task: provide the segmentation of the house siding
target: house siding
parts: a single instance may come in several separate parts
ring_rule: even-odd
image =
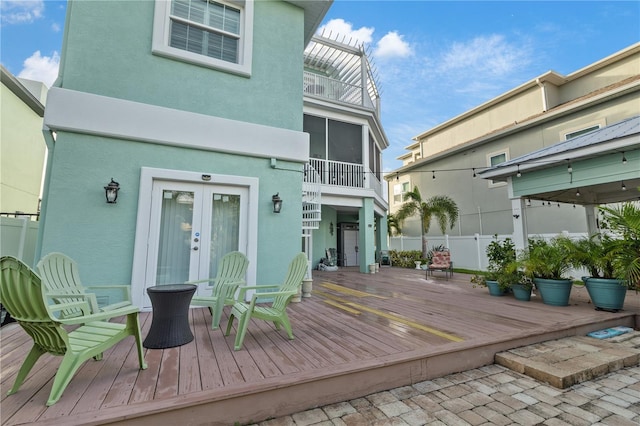
[[[279,216],[272,213],[271,195],[276,193],[285,194],[300,193],[301,168],[295,163],[279,162],[280,172],[274,173],[267,159],[196,150],[186,153],[184,148],[148,144],[134,141],[67,133],[58,136],[53,158],[55,179],[49,184],[46,229],[43,240],[42,253],[61,251],[75,259],[79,265],[92,265],[86,272],[87,282],[96,283],[130,282],[134,250],[140,171],[141,167],[148,167],[230,175],[238,175],[238,170],[252,169],[252,173],[242,174],[260,179],[260,204],[249,208],[258,210],[259,219],[257,239],[260,243],[260,251],[266,258],[268,253],[280,252],[293,253],[299,249],[300,227],[294,225],[301,222],[301,206],[293,200],[284,196],[285,206]],[[121,185],[116,204],[106,204],[103,188],[113,176]],[[264,262],[259,269],[259,274],[276,279],[281,273],[278,262]],[[283,255],[283,265],[289,260]]]
[[[302,131],[302,61],[304,33],[304,10],[288,3],[277,1],[261,1],[255,3],[254,22],[252,76],[246,77],[151,54],[154,8],[154,1],[112,1],[98,2],[81,0],[68,4],[67,26],[61,62],[61,74],[45,114],[45,122],[57,135],[49,138],[52,158],[45,187],[44,220],[40,228],[38,256],[54,251],[63,252],[77,261],[87,283],[133,283],[137,304],[148,281],[131,272],[145,265],[140,254],[147,241],[138,241],[139,227],[149,226],[140,216],[142,168],[195,173],[199,182],[201,174],[225,175],[260,183],[251,187],[258,192],[255,199],[249,196],[248,255],[251,260],[248,275],[249,284],[279,282],[291,258],[300,251],[302,216],[301,202],[303,166],[308,159],[308,137]],[[113,177],[121,186],[116,204],[106,204],[103,188]],[[277,192],[284,201],[282,212],[274,215],[271,197]],[[91,107],[80,111],[76,99]]]
[[[69,5],[70,26],[66,43],[62,86],[68,89],[236,120],[296,130],[302,130],[302,85],[303,65],[301,60],[303,48],[303,10],[288,3],[277,1],[255,1],[253,47],[253,71],[250,78],[213,70],[209,68],[152,54],[151,47],[155,1],[112,1],[98,2],[81,0]]]
[[[2,123],[0,134],[1,147],[0,156],[0,211],[7,213],[19,212],[34,214],[38,211],[39,201],[46,147],[42,132],[42,117],[24,102],[3,83],[0,92],[0,111],[2,111]]]
[[[399,182],[403,182],[409,176],[411,187],[418,186],[424,198],[436,195],[448,195],[457,203],[460,210],[460,218],[454,229],[446,232],[452,235],[472,235],[476,233],[487,235],[513,233],[512,207],[506,183],[492,187],[487,180],[479,178],[473,179],[470,168],[487,165],[487,155],[506,149],[509,158],[514,158],[560,142],[561,136],[569,129],[584,128],[596,122],[612,124],[639,113],[636,91],[609,101],[571,112],[565,115],[522,130],[516,133],[465,149],[452,150],[450,153],[400,175]],[[532,206],[527,208],[527,227],[530,234],[558,233],[564,231],[575,233],[587,232],[587,224],[583,207],[562,204],[544,205],[539,201],[532,201]],[[420,235],[418,221],[410,217],[402,228],[404,236]],[[563,170],[569,187],[576,187],[581,179],[587,179],[579,170],[578,165],[574,165],[574,183],[569,182],[570,175]],[[529,192],[531,188],[521,188],[514,180],[514,196]],[[432,223],[429,235],[442,235],[437,225]],[[541,180],[533,179],[536,184],[544,186],[544,172],[538,172]],[[395,178],[389,180],[389,193],[393,195],[393,186],[397,183]],[[432,179],[432,170],[457,170],[463,170],[446,172],[436,172],[436,179]],[[399,204],[392,203],[390,207],[393,213],[399,208]],[[604,168],[597,173],[607,173]],[[587,185],[586,180],[579,185]]]

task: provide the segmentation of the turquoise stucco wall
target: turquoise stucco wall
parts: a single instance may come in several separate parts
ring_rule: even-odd
[[[249,209],[258,209],[258,259],[251,259],[257,265],[257,280],[259,284],[279,283],[292,257],[300,251],[301,221],[302,164],[278,160],[276,168],[272,168],[269,159],[184,148],[69,132],[58,130],[52,150],[43,203],[44,219],[41,224],[39,255],[61,250],[79,263],[83,281],[90,283],[130,283],[131,277],[141,167],[146,167],[254,177],[259,178],[259,203]],[[151,54],[155,1],[106,1],[74,0],[69,2],[58,87],[206,115],[298,131],[302,130],[302,90],[304,11],[290,4],[274,0],[256,1],[254,13],[252,76],[246,77]],[[117,205],[105,203],[103,188],[112,176],[121,185]],[[270,196],[279,192],[284,201],[282,213],[274,215]]]
[[[296,130],[302,130],[303,27],[304,11],[283,1],[265,0],[255,2],[254,21],[252,75],[248,78],[151,54],[154,5],[154,0],[126,1],[73,0],[69,5],[67,36],[63,53],[61,71],[62,79],[60,85],[64,88],[237,120]]]
[[[278,161],[278,169],[271,168],[269,160],[122,140],[67,133],[59,133],[53,155],[52,178],[49,186],[46,223],[42,235],[42,256],[53,251],[63,252],[76,260],[80,267],[82,280],[90,284],[129,283],[131,278],[140,176],[140,167],[150,167],[211,173],[257,177],[260,181],[258,205],[248,207],[259,210],[257,276],[259,284],[276,283],[283,277],[289,262],[299,250],[302,212],[301,204],[287,194],[301,194],[302,165]],[[117,204],[106,204],[103,188],[112,177],[121,184]],[[271,196],[278,191],[285,201],[281,214],[274,214]]]
[[[338,234],[337,223],[337,217],[336,210],[327,206],[322,206],[322,220],[319,225],[319,229],[313,231],[312,238],[312,249],[313,257],[311,260],[311,266],[314,270],[319,263],[320,259],[325,257],[325,250],[329,248],[337,248],[337,238]],[[333,223],[333,235],[331,235],[329,229],[330,223]]]

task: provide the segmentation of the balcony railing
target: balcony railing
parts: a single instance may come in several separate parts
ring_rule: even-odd
[[[318,173],[322,184],[356,188],[365,188],[364,169],[362,165],[358,164],[334,161],[330,160],[310,159],[310,163]]]
[[[305,95],[312,95],[332,100],[375,109],[378,103],[371,99],[366,92],[364,98],[362,87],[347,83],[309,72],[304,72],[304,91]]]

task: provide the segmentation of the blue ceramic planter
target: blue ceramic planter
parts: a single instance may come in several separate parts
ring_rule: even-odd
[[[489,290],[489,294],[492,296],[504,296],[506,293],[506,291],[501,290],[499,286],[497,281],[495,281],[487,280],[486,283]]]
[[[542,298],[544,304],[556,306],[568,306],[570,294],[572,287],[572,280],[562,280],[548,279],[534,278],[534,282]]]
[[[521,284],[513,284],[511,288],[513,292],[514,297],[518,300],[525,301],[530,301],[532,292],[532,288],[529,286],[525,286]]]
[[[621,280],[613,279],[594,278],[590,277],[583,277],[582,279],[584,282],[591,300],[597,310],[603,310],[616,312],[622,309],[626,295],[627,289]]]

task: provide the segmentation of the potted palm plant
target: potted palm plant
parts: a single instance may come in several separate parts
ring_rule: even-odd
[[[628,202],[614,207],[599,207],[602,215],[601,226],[603,233],[577,241],[571,246],[572,252],[572,261],[575,266],[586,268],[591,276],[583,278],[590,297],[597,310],[617,311],[623,308],[628,286],[637,289],[640,282],[640,202]]]
[[[620,254],[620,245],[617,240],[609,235],[594,234],[590,237],[569,242],[570,262],[574,268],[585,268],[590,275],[582,277],[583,281],[596,310],[619,311],[623,306],[626,295],[625,281],[618,278],[616,269],[614,265]]]
[[[559,306],[568,306],[570,294],[573,283],[567,275],[571,267],[568,237],[558,236],[549,241],[541,239],[529,239],[527,248],[521,255],[520,262],[526,275],[532,279],[542,298],[544,304]]]

